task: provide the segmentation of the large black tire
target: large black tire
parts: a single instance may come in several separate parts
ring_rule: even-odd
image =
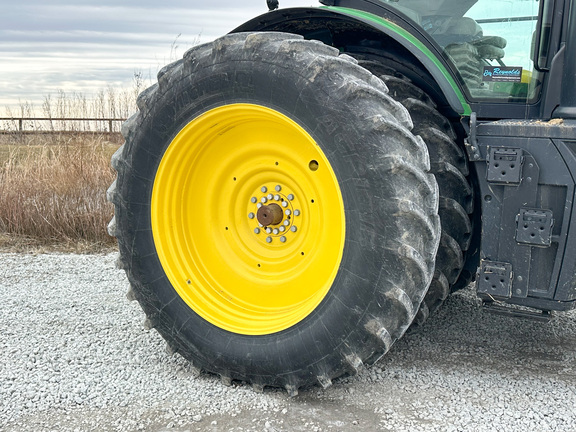
[[[457,135],[450,121],[438,111],[437,106],[430,96],[406,76],[413,75],[417,69],[394,56],[386,57],[358,47],[349,49],[349,54],[358,60],[359,64],[383,80],[389,89],[389,94],[409,111],[414,124],[413,133],[422,137],[427,146],[431,161],[431,172],[435,175],[440,191],[440,201],[439,212],[442,229],[441,241],[437,257],[435,274],[429,290],[415,320],[418,325],[424,323],[428,316],[439,308],[450,293],[468,285],[473,278],[473,274],[464,268],[473,233],[472,219],[474,208],[473,189],[468,180],[469,168],[463,146],[457,143]]]
[[[170,349],[189,359],[195,368],[218,374],[226,384],[236,379],[249,382],[259,391],[265,386],[285,387],[291,395],[297,394],[298,388],[318,384],[327,387],[335,377],[354,373],[365,363],[370,364],[379,359],[410,326],[432,280],[440,234],[438,211],[438,188],[430,169],[429,156],[423,141],[411,133],[412,122],[406,109],[390,97],[383,82],[358,65],[355,60],[324,44],[304,40],[298,36],[278,33],[230,34],[214,42],[193,48],[181,59],[159,72],[158,82],[138,98],[139,112],[124,123],[123,132],[126,142],[111,159],[118,177],[107,193],[115,208],[115,216],[109,226],[109,233],[117,237],[120,251],[119,265],[126,271],[131,287],[128,297],[139,302],[147,316],[146,325],[157,330],[167,341]],[[161,262],[152,229],[151,202],[158,168],[175,137],[190,122],[208,111],[236,103],[246,103],[269,108],[288,117],[311,135],[331,165],[341,191],[345,224],[343,254],[328,292],[311,313],[288,328],[266,334],[252,335],[229,331],[204,319],[184,301],[171,282]]]

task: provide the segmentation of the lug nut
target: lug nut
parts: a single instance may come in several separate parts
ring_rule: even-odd
[[[295,226],[293,226],[289,229],[293,232],[296,232],[297,231],[297,227]]]
[[[262,203],[258,203],[257,206],[257,208],[260,208],[264,205]]]
[[[280,195],[276,194],[274,197],[275,202],[276,201],[279,201],[280,199]]]
[[[262,197],[261,200],[262,203],[266,203],[267,202],[267,198],[266,197]]]
[[[272,200],[274,198],[273,194],[268,194],[267,196],[268,200]]]
[[[293,198],[295,198],[293,194],[289,194],[287,198],[291,201],[295,199]]]
[[[271,238],[270,236],[266,238],[266,242],[269,243],[271,243],[273,239],[272,240],[272,236]]]
[[[279,229],[275,229],[277,228],[273,229],[273,233],[274,235],[278,235],[279,233]]]
[[[249,216],[248,214],[249,219],[254,219],[255,215],[255,214],[251,212],[250,214],[249,212]]]
[[[286,209],[285,212],[286,216],[290,216],[291,215],[291,211],[290,209]]]
[[[283,226],[287,226],[291,223],[290,222],[289,220],[285,220],[283,224],[285,225]]]
[[[260,234],[261,231],[260,228],[255,228],[254,231],[255,234]]]
[[[280,240],[282,243],[286,242],[286,238],[287,237],[283,236],[281,238],[280,236]]]
[[[263,186],[261,189],[262,194],[263,193],[266,193],[267,191],[267,187]]]
[[[266,230],[265,230],[267,234],[271,234],[272,233],[272,229],[270,228],[266,228]]]
[[[283,207],[287,207],[288,206],[288,202],[284,201],[283,200],[282,205]]]
[[[282,190],[281,186],[279,185],[278,184],[275,188],[276,191],[279,192]]]
[[[299,211],[298,209],[294,211],[294,215],[297,216],[299,216],[301,212],[300,213],[300,209]]]
[[[279,229],[280,232],[285,232],[285,227],[283,226],[282,225]]]
[[[253,197],[252,196],[251,201],[253,204],[257,203],[257,201],[258,201],[256,197]]]

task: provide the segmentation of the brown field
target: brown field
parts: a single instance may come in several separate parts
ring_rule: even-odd
[[[122,140],[119,135],[99,134],[54,134],[30,135],[0,135],[0,251],[33,251],[100,252],[115,248],[115,240],[107,234],[106,227],[113,214],[113,206],[106,201],[106,190],[116,175],[110,165],[110,157],[115,152]]]

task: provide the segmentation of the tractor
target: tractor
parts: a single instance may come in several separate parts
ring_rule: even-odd
[[[472,284],[487,311],[544,320],[553,312],[573,309],[576,299],[576,2],[569,0],[321,0],[317,7],[273,9],[251,20],[215,41],[196,46],[158,72],[157,82],[138,96],[138,110],[121,128],[126,142],[111,159],[118,176],[106,194],[116,209],[108,230],[119,241],[119,267],[125,270],[131,286],[128,298],[139,302],[146,315],[145,328],[157,330],[166,340],[168,352],[181,354],[197,370],[219,375],[225,384],[242,380],[260,392],[267,386],[285,388],[290,396],[317,384],[327,389],[335,378],[350,375],[379,360],[410,327],[421,325],[453,292]]]

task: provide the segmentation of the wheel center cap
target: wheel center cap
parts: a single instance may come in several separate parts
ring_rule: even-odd
[[[257,219],[260,224],[265,227],[272,225],[277,225],[281,223],[283,219],[283,210],[277,203],[273,203],[268,205],[264,205],[258,209],[257,214]]]

